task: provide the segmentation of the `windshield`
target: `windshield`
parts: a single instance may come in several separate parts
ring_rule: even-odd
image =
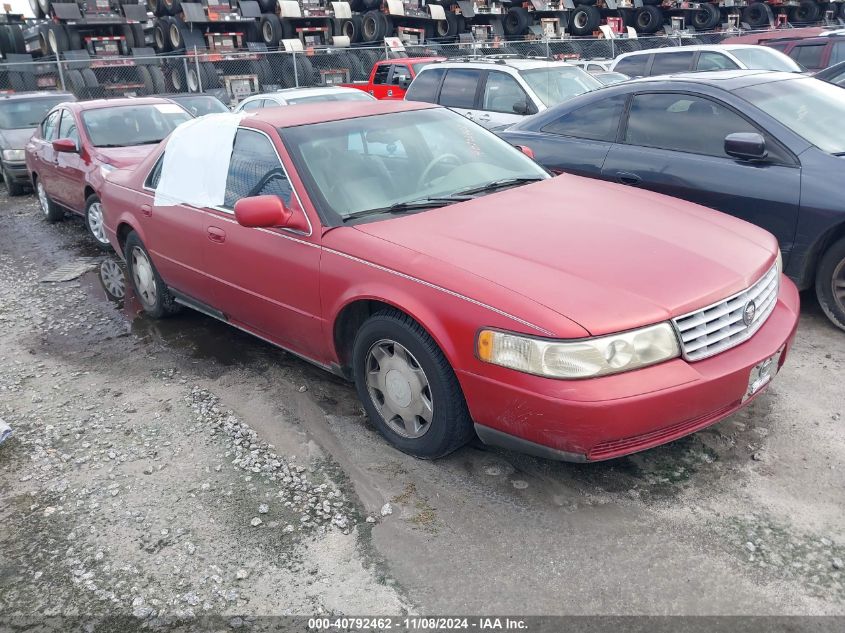
[[[737,58],[747,69],[757,69],[788,72],[802,72],[801,67],[793,60],[784,54],[766,47],[760,46],[753,48],[744,48],[730,49],[729,52]]]
[[[325,94],[309,96],[295,97],[286,97],[285,100],[289,105],[309,103],[319,102],[340,101],[356,101],[373,100],[373,97],[363,91],[355,90],[354,91]]]
[[[197,96],[189,96],[167,97],[175,101],[190,113],[196,117],[212,113],[227,112],[230,110],[218,99],[211,96]]]
[[[513,186],[520,179],[534,180],[548,178],[546,171],[514,147],[478,125],[446,109],[435,109],[401,112],[280,129],[280,134],[296,162],[311,197],[316,200],[329,224],[336,225],[351,216],[378,210],[387,213],[391,206],[437,198],[440,205],[483,193],[470,190],[507,180]],[[421,210],[437,205],[420,203]],[[454,200],[443,200],[454,195]]]
[[[157,144],[167,136],[180,124],[193,118],[189,113],[175,103],[122,106],[101,108],[82,112],[82,122],[93,145],[99,147],[120,147],[151,144]]]
[[[841,88],[810,77],[783,81],[774,81],[735,90],[736,94],[771,116],[803,138],[823,151],[833,154],[845,153],[845,126],[841,125],[845,117],[845,102]]]
[[[68,100],[67,96],[35,99],[14,99],[0,102],[0,129],[25,129],[37,127],[49,110],[55,106]]]
[[[579,95],[601,87],[601,83],[579,67],[558,65],[523,71],[519,73],[545,106],[550,107]]]

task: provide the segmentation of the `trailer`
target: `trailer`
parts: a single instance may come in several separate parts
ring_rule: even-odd
[[[358,41],[360,37],[360,20],[354,20],[350,3],[342,1],[330,2],[326,0],[259,0],[258,4],[262,12],[260,19],[261,40],[269,47],[278,47],[281,41],[297,39],[307,48],[332,45],[335,37],[346,37],[349,42]]]

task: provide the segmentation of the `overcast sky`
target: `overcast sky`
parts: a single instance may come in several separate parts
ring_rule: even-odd
[[[5,11],[9,6],[11,9],[11,13],[23,13],[25,16],[32,17],[32,12],[30,8],[28,0],[5,0],[1,3]]]

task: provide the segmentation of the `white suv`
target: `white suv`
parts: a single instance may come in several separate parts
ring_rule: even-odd
[[[626,74],[630,77],[645,77],[695,71],[712,71],[738,69],[748,69],[790,72],[801,72],[801,68],[791,58],[780,52],[765,46],[736,44],[737,45],[695,45],[636,51],[623,54],[616,58],[610,70]]]
[[[480,58],[469,61],[434,62],[424,67],[414,79],[406,92],[405,100],[430,102],[445,106],[488,128],[512,125],[527,115],[533,114],[581,94],[599,88],[603,85],[583,70],[568,63],[531,59],[495,58]]]

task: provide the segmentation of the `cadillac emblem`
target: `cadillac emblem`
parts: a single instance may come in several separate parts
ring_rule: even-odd
[[[755,318],[756,314],[756,306],[755,301],[751,300],[744,306],[742,314],[742,321],[746,326],[750,326],[753,322]]]

